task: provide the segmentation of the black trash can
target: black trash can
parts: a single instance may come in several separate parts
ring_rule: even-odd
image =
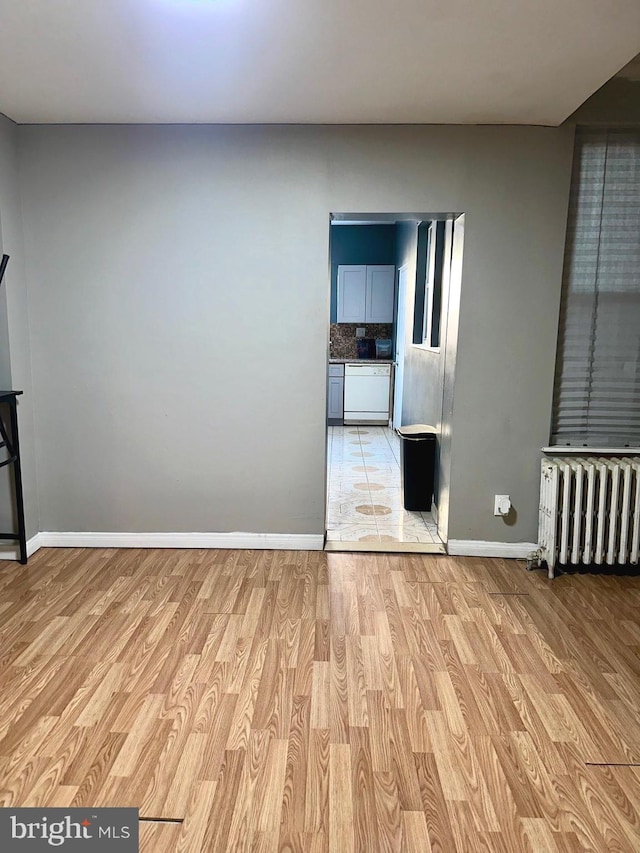
[[[401,440],[401,478],[404,506],[405,510],[426,512],[431,509],[434,484],[435,456],[436,444],[436,429],[432,426],[421,424],[398,427],[397,432]]]

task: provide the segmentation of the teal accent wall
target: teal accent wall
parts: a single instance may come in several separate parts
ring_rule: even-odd
[[[330,226],[331,290],[330,323],[337,323],[337,273],[338,265],[347,264],[396,265],[396,224],[391,224],[376,225]]]

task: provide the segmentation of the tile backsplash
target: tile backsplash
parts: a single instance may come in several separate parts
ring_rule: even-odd
[[[356,328],[365,328],[365,337],[377,339],[392,339],[393,324],[366,324],[331,323],[330,328],[330,358],[357,358]]]

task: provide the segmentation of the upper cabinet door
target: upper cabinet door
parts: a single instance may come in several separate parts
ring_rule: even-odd
[[[337,323],[358,323],[365,322],[367,296],[367,267],[363,265],[338,265],[337,295],[338,300],[337,309]]]
[[[392,323],[394,312],[395,266],[366,266],[366,304],[365,323]]]

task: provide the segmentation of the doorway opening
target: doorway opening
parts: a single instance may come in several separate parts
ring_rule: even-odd
[[[451,421],[464,229],[464,214],[361,214],[333,213],[330,222],[331,313],[330,317],[327,408],[326,549],[333,550],[445,553],[448,522],[448,490],[451,456]],[[425,471],[404,470],[421,495],[419,506],[406,509],[402,477],[403,441],[395,430],[419,422],[436,430],[434,483]]]

